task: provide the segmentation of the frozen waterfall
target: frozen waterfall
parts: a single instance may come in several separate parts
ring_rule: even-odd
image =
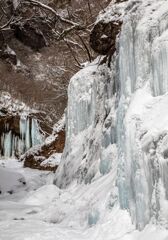
[[[121,88],[120,91],[120,98],[118,110],[118,121],[117,125],[118,133],[118,151],[119,155],[118,174],[117,184],[118,182],[120,204],[122,208],[129,210],[133,221],[139,229],[143,229],[153,216],[157,216],[157,222],[161,218],[165,218],[164,221],[167,225],[168,218],[162,215],[161,210],[162,201],[158,193],[161,187],[163,191],[168,191],[168,181],[166,176],[167,168],[167,160],[163,158],[163,154],[161,154],[160,146],[167,136],[167,123],[161,127],[159,125],[163,122],[165,117],[167,118],[167,111],[162,113],[161,107],[166,107],[162,104],[162,99],[168,98],[162,94],[166,94],[168,90],[168,5],[166,1],[154,1],[150,3],[143,1],[136,4],[136,14],[135,14],[135,6],[124,19],[124,21],[119,41],[119,79]],[[158,112],[153,112],[154,104],[160,100],[160,107]],[[160,119],[155,116],[160,112]],[[166,202],[168,197],[165,192]],[[160,186],[164,185],[165,189]]]
[[[1,134],[0,144],[0,148],[1,156],[5,158],[16,157],[18,157],[30,148],[38,144],[42,143],[44,139],[43,135],[40,130],[37,119],[27,116],[19,116],[12,125],[11,123],[6,123],[4,130]]]
[[[116,178],[116,185],[118,189],[118,202],[121,208],[126,210],[130,213],[132,221],[139,230],[143,229],[150,221],[160,223],[168,228],[168,215],[162,208],[168,209],[168,179],[167,175],[168,169],[168,112],[167,108],[168,104],[168,41],[168,5],[166,0],[143,0],[139,1],[131,0],[126,5],[121,32],[117,41],[117,52],[113,57],[111,63],[111,70],[104,66],[100,66],[96,61],[75,75],[71,80],[68,93],[67,126],[66,146],[63,154],[61,163],[56,174],[56,184],[64,188],[75,179],[79,182],[91,183],[97,178],[108,174],[116,167],[117,171]],[[113,12],[108,9],[108,13],[105,17],[106,21]],[[114,85],[120,87],[114,92]]]

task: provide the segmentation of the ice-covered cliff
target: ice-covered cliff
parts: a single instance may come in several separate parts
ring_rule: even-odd
[[[138,229],[142,229],[150,222],[160,224],[167,228],[168,224],[168,114],[167,106],[168,100],[168,0],[130,0],[125,2],[117,4],[111,4],[106,11],[99,16],[98,22],[102,21],[105,23],[117,21],[122,22],[121,32],[117,36],[115,46],[116,50],[111,59],[110,68],[102,64],[102,58],[98,58],[91,64],[87,66],[73,77],[69,85],[68,93],[67,126],[66,146],[63,155],[61,163],[57,171],[55,181],[58,186],[64,187],[76,180],[80,185],[83,181],[87,184],[92,183],[106,175],[110,178],[110,174],[113,174],[114,178],[111,183],[111,203],[114,199],[118,199],[115,204],[119,203],[121,209],[127,209],[130,214],[132,221]],[[91,221],[97,221],[99,213],[97,212]],[[107,188],[105,195],[109,195],[109,188]],[[104,39],[107,37],[104,33],[101,37]]]
[[[5,92],[0,94],[0,158],[4,157],[5,159],[19,157],[29,149],[32,147],[42,143],[44,140],[44,136],[38,122],[37,117],[37,111],[32,110],[23,103],[11,97],[11,95]]]

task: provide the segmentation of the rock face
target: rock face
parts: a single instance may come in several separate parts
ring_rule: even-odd
[[[6,61],[7,62],[12,64],[16,66],[17,64],[18,59],[17,58],[16,54],[9,46],[5,44],[0,51],[0,58]]]
[[[36,50],[38,50],[46,46],[47,46],[47,41],[45,37],[44,36],[42,29],[48,28],[47,24],[39,24],[38,22],[34,21],[28,21],[28,20],[23,23],[17,24],[13,24],[12,27],[14,30],[14,34],[16,38],[26,45]]]
[[[102,55],[105,55],[110,53],[111,55],[115,52],[116,48],[115,44],[117,35],[118,35],[121,29],[122,22],[120,21],[112,21],[107,23],[103,21],[99,21],[94,27],[91,33],[90,38],[90,44],[94,51]]]
[[[0,33],[0,49],[1,49],[4,43],[8,43],[14,35],[13,31],[11,31],[13,30],[9,28],[5,28],[1,30]]]
[[[16,135],[16,136],[20,136],[20,128],[19,124],[20,120],[20,116],[18,115],[14,116],[6,115],[4,116],[0,116],[0,130],[1,134],[6,132],[7,130],[8,132],[8,127],[12,132],[12,133]]]
[[[90,45],[94,51],[98,53],[98,54],[112,56],[116,50],[116,39],[121,31],[121,27],[123,22],[123,8],[127,0],[117,0],[119,1],[115,1],[115,3],[112,1],[107,8],[105,12],[103,10],[100,14],[91,32],[90,37]]]

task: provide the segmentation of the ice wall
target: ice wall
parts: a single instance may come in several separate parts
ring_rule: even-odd
[[[99,66],[99,62],[95,62],[76,74],[72,79],[69,86],[68,95],[67,122],[67,130],[66,145],[61,163],[56,174],[56,184],[64,188],[75,179],[79,182],[91,183],[95,179],[109,173],[111,168],[113,168],[113,159],[118,158],[118,173],[116,178],[116,182],[118,189],[118,200],[121,208],[129,211],[133,222],[139,230],[143,229],[150,221],[168,227],[168,215],[164,209],[168,209],[168,179],[167,175],[168,167],[168,109],[167,111],[168,99],[167,95],[168,87],[168,13],[168,4],[167,0],[131,0],[126,3],[122,29],[116,45],[117,49],[116,55],[113,56],[111,63],[111,69],[104,65]],[[108,12],[105,18],[106,20],[115,13],[108,8]],[[114,86],[119,86],[119,89],[114,90]]]
[[[110,156],[111,150],[106,148],[110,145],[114,143],[114,139],[111,135],[111,123],[114,119],[114,113],[110,115],[114,100],[112,97],[113,93],[114,79],[111,73],[106,66],[99,66],[99,58],[78,73],[71,79],[68,90],[67,126],[66,137],[66,144],[62,159],[62,160],[56,174],[56,184],[65,188],[73,179],[77,179],[80,182],[85,181],[85,183],[89,183],[99,171],[99,167],[102,174],[110,171],[112,164],[112,156]],[[107,121],[104,120],[109,115]],[[106,124],[106,129],[104,126]]]
[[[37,119],[27,116],[20,116],[17,121],[15,121],[16,126],[12,126],[8,123],[7,122],[4,130],[5,131],[1,133],[0,145],[0,149],[1,157],[7,158],[14,157],[18,157],[32,147],[43,142],[44,138],[41,132],[40,133],[40,128],[38,124]],[[16,129],[13,128],[15,127]]]
[[[167,162],[159,152],[159,146],[162,140],[167,134],[167,124],[163,125],[159,127],[160,122],[164,123],[162,119],[167,118],[167,111],[161,113],[159,118],[146,127],[146,122],[150,123],[153,116],[154,120],[160,110],[150,112],[149,109],[155,109],[156,102],[161,101],[166,96],[158,97],[168,92],[168,70],[167,66],[168,52],[168,17],[167,13],[168,9],[168,5],[167,1],[130,1],[128,8],[134,2],[132,6],[125,16],[119,41],[119,67],[120,95],[117,118],[118,152],[119,156],[118,169],[118,177],[117,181],[119,190],[120,207],[129,210],[133,221],[139,229],[143,229],[144,227],[151,219],[155,214],[155,221],[157,215],[157,220],[163,217],[166,225],[168,219],[161,215],[161,208],[162,202],[159,195],[153,192],[159,192],[160,186],[164,186],[163,191],[167,191],[168,187],[168,183],[166,175],[167,169]]]

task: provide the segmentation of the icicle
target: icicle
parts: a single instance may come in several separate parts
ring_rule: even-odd
[[[20,119],[20,131],[21,139],[24,140],[26,133],[26,122],[27,118],[25,116],[21,116]]]
[[[44,141],[43,136],[40,132],[39,126],[37,120],[38,119],[31,118],[28,116],[21,116],[19,121],[20,135],[20,136],[15,135],[15,134],[10,128],[10,126],[7,122],[5,125],[5,132],[1,134],[1,151],[0,155],[1,155],[6,158],[19,156],[33,146],[40,144]]]
[[[43,142],[42,134],[40,133],[39,126],[37,120],[38,119],[32,119],[31,129],[31,133],[32,145],[33,146],[40,144]]]
[[[12,135],[11,131],[9,132],[4,134],[4,146],[3,147],[4,151],[4,155],[6,158],[10,158],[12,153]]]
[[[25,152],[25,142],[18,138],[17,145],[17,152],[19,156]]]
[[[88,218],[88,225],[91,226],[96,225],[99,220],[100,216],[100,214],[98,210],[96,209],[92,209],[90,213],[89,211]]]
[[[30,120],[28,117],[26,120],[26,126],[25,141],[25,147],[27,151],[31,146],[31,142],[30,129]]]

